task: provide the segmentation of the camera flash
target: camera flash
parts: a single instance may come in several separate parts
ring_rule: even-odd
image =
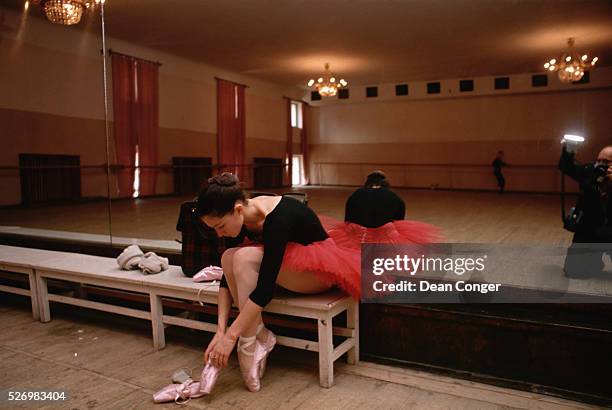
[[[584,137],[577,135],[569,134],[565,134],[563,138],[565,141],[580,142],[584,142]]]

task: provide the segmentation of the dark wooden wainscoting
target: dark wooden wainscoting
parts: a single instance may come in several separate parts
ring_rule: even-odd
[[[271,188],[279,188],[283,186],[283,174],[284,166],[282,158],[277,158],[255,157],[253,161],[254,165],[254,189]]]
[[[174,180],[174,193],[177,195],[197,194],[206,180],[212,176],[212,157],[172,157],[173,172]]]
[[[373,360],[399,364],[436,371],[493,384],[555,395],[603,405],[612,405],[612,385],[609,380],[612,369],[612,304],[601,303],[584,305],[573,304],[505,305],[405,305],[361,304],[360,339],[362,356]]]
[[[42,203],[69,201],[81,198],[81,183],[80,156],[76,155],[27,154],[23,153],[19,155],[20,179],[22,204],[26,206]]]

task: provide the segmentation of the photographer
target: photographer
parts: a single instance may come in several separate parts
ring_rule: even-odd
[[[612,146],[604,147],[599,154],[596,161],[585,165],[577,164],[574,158],[574,152],[575,144],[565,140],[559,164],[559,169],[580,184],[580,193],[574,209],[565,222],[565,228],[575,233],[571,244],[568,250],[564,267],[566,275],[571,278],[583,278],[601,275],[604,265],[602,258],[605,252],[612,256],[612,202],[610,198],[612,194]]]

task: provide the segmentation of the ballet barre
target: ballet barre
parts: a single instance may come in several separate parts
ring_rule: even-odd
[[[120,270],[114,258],[103,257],[74,253],[41,250],[0,245],[0,269],[8,272],[27,274],[29,278],[30,290],[0,285],[0,290],[31,297],[33,317],[44,323],[51,321],[50,302],[60,303],[118,314],[150,321],[152,326],[153,347],[157,350],[165,347],[165,326],[171,325],[212,332],[216,332],[216,324],[165,314],[163,306],[163,299],[171,299],[217,305],[218,285],[211,286],[207,283],[195,283],[183,274],[180,267],[172,265],[160,274],[146,275],[139,271]],[[356,364],[359,360],[359,313],[358,302],[337,290],[314,295],[304,295],[294,294],[275,297],[263,311],[290,317],[308,318],[317,321],[316,340],[277,335],[277,344],[317,352],[319,361],[319,379],[321,387],[330,388],[334,383],[334,362],[346,353],[348,364]],[[50,293],[47,284],[48,278],[80,284],[97,286],[147,295],[149,300],[149,310],[131,308],[76,297]],[[346,311],[346,326],[333,326],[333,318]],[[344,340],[334,347],[334,336],[340,337]]]

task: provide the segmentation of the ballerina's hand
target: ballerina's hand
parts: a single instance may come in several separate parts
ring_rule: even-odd
[[[209,362],[210,358],[210,354],[221,339],[223,338],[224,334],[223,332],[216,332],[213,338],[207,347],[204,354],[204,362],[205,364]]]
[[[215,345],[209,355],[211,361],[214,366],[220,368],[226,367],[228,363],[229,357],[236,343],[236,339],[232,339],[226,332]]]

